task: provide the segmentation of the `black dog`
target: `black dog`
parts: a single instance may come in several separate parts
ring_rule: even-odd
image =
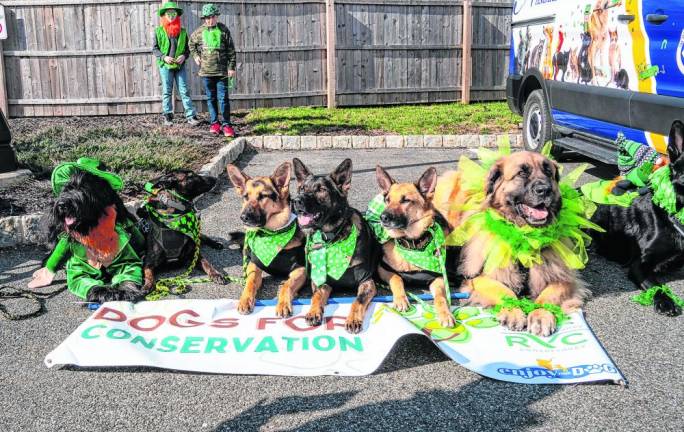
[[[563,52],[556,52],[553,57],[554,76],[553,80],[557,80],[558,71],[562,71],[561,81],[564,82],[569,60],[570,50]]]
[[[216,183],[216,178],[208,176],[201,176],[192,171],[179,169],[175,170],[155,179],[150,182],[152,193],[144,206],[137,210],[137,214],[141,219],[140,225],[146,236],[146,252],[144,260],[144,289],[148,292],[153,289],[155,282],[155,270],[165,264],[175,267],[189,265],[195,254],[196,245],[191,236],[169,227],[158,215],[174,217],[195,211],[192,200],[213,188]],[[224,275],[211,264],[206,258],[200,255],[199,262],[205,273],[216,283],[226,284]],[[200,242],[215,249],[222,249],[223,245],[205,236],[200,234]]]
[[[585,84],[590,83],[593,79],[593,71],[590,63],[589,54],[589,49],[592,43],[592,37],[588,32],[584,32],[581,37],[582,41],[582,45],[578,57],[578,59],[580,74],[577,78],[577,83],[580,83],[580,81]]]
[[[599,205],[592,220],[605,229],[606,233],[592,232],[598,252],[608,258],[629,266],[628,276],[639,288],[646,290],[654,286],[661,285],[654,276],[668,269],[681,266],[684,262],[684,226],[664,210],[652,202],[653,192],[649,189],[644,194],[636,198],[629,207],[606,205]],[[684,205],[684,124],[677,122],[672,130],[669,139],[668,152],[670,160],[671,179],[676,195],[676,208],[681,209]],[[669,297],[659,291],[653,299],[656,312],[670,316],[680,315],[681,309]]]
[[[353,289],[358,292],[345,324],[346,331],[357,334],[362,328],[364,318],[368,305],[376,293],[376,287],[373,279],[380,254],[380,247],[373,235],[371,229],[359,211],[349,206],[347,198],[351,184],[352,170],[352,161],[346,158],[331,174],[324,176],[314,176],[300,160],[296,158],[293,161],[298,187],[298,195],[293,201],[293,208],[298,217],[298,222],[307,238],[307,260],[311,263],[311,253],[318,251],[323,247],[329,248],[333,245],[342,242],[355,232],[357,236],[353,255],[346,257],[350,264],[337,280],[328,273],[324,283],[316,284],[311,265],[309,267],[313,293],[310,312],[305,317],[310,326],[320,325],[323,319],[324,309],[332,289]],[[318,236],[320,232],[323,243],[311,243]]]
[[[116,213],[115,225],[127,227],[131,232],[136,231],[131,236],[131,245],[140,257],[144,246],[142,237],[135,227],[135,218],[127,210],[120,197],[107,181],[100,177],[84,171],[76,171],[64,186],[47,217],[48,227],[48,239],[50,243],[55,244],[62,233],[67,232],[71,238],[78,239],[82,242],[89,237],[101,234],[98,230],[102,228],[102,219],[112,207]],[[141,299],[145,293],[140,286],[131,281],[124,281],[115,285],[106,285],[96,286],[88,290],[86,297],[87,302],[103,303],[109,301],[136,301]],[[97,248],[96,242],[92,247]],[[114,228],[112,223],[110,230]]]

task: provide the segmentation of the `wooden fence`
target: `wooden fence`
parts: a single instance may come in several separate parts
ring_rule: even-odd
[[[237,50],[238,87],[230,97],[233,109],[269,106],[326,105],[328,92],[326,2],[334,13],[334,49],[330,50],[330,60],[335,68],[333,103],[342,106],[452,101],[461,99],[463,1],[450,0],[210,0],[222,10],[221,20],[230,28]],[[154,28],[158,23],[159,1],[133,0],[5,0],[4,4],[9,38],[2,43],[6,90],[10,116],[55,116],[153,113],[160,112],[160,77],[151,52]],[[472,84],[469,95],[472,100],[496,100],[505,98],[505,79],[508,67],[511,0],[476,1],[472,1]],[[190,31],[200,25],[199,12],[206,1],[192,0],[178,2],[184,8],[183,23]],[[190,74],[192,98],[203,105],[204,98],[195,65],[191,63]]]

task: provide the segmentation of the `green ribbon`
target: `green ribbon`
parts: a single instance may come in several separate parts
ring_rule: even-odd
[[[256,256],[265,266],[269,266],[273,260],[291,240],[294,236],[296,231],[296,218],[280,230],[274,231],[262,228],[248,229],[245,236],[245,256],[249,251],[253,252]]]
[[[653,305],[654,301],[654,296],[659,292],[661,292],[671,299],[674,303],[680,307],[684,307],[684,300],[676,295],[669,286],[665,285],[658,285],[652,287],[638,295],[631,297],[631,300],[637,303],[642,305],[647,306]]]
[[[317,286],[321,286],[325,284],[328,277],[337,280],[341,277],[348,268],[355,251],[358,231],[355,225],[352,225],[351,233],[345,238],[331,243],[325,241],[320,230],[316,232],[307,238],[305,250],[306,252],[307,261],[310,265],[310,275],[311,279]]]
[[[506,296],[501,300],[503,301],[492,308],[493,312],[497,314],[502,310],[510,310],[518,308],[522,310],[525,315],[528,315],[536,309],[545,309],[554,315],[557,325],[559,326],[569,318],[558,305],[548,303],[540,304],[534,302],[526,298],[517,299],[510,296]]]
[[[678,211],[676,209],[676,194],[671,181],[671,170],[669,165],[660,168],[651,174],[649,180],[649,184],[653,192],[652,202],[664,210],[670,215],[675,217],[680,223],[684,224],[684,207]]]

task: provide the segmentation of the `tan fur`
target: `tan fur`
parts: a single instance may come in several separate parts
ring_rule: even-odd
[[[620,48],[618,44],[618,34],[617,29],[609,31],[609,38],[610,42],[609,49],[609,63],[611,72],[610,81],[614,80],[616,75],[619,71],[621,67],[621,52]]]
[[[593,83],[598,75],[604,76],[601,66],[603,65],[603,54],[607,37],[608,7],[610,4],[610,0],[597,0],[591,13],[588,27],[592,40],[589,50],[589,63],[593,73]]]
[[[507,295],[519,296],[523,289],[523,277],[515,264],[503,269],[498,269],[488,274],[481,274],[486,258],[485,254],[492,235],[483,233],[473,237],[464,247],[461,253],[460,271],[466,279],[461,290],[471,293],[470,303],[491,306],[498,303]],[[543,263],[532,267],[529,272],[528,285],[531,299],[538,303],[551,303],[561,306],[564,311],[569,312],[582,306],[589,293],[575,271],[568,268],[552,248],[546,248],[542,253]],[[492,193],[487,196],[483,208],[494,208],[506,218],[519,225],[525,225],[524,219],[517,214],[514,208],[510,208],[506,197],[524,186],[517,175],[523,164],[532,168],[528,178],[543,174],[541,166],[545,159],[541,154],[526,152],[518,152],[500,159],[492,168],[490,175],[496,170],[500,170],[501,175],[494,184]],[[554,316],[546,311],[533,313],[525,319],[521,310],[503,311],[498,317],[502,324],[513,330],[522,330],[527,326],[532,333],[546,336],[555,331],[556,325]],[[557,184],[554,180],[554,190],[559,193]]]
[[[244,174],[235,166],[230,163],[227,167],[227,173],[237,192],[242,198],[242,211],[249,207],[263,210],[266,217],[264,228],[275,231],[285,226],[290,219],[291,213],[289,202],[289,186],[290,172],[289,163],[285,163],[278,166],[271,177],[261,176],[252,178]],[[280,287],[278,293],[278,302],[276,308],[276,315],[280,317],[289,317],[292,313],[292,301],[306,281],[305,268],[301,267],[292,271]],[[238,312],[245,314],[251,313],[254,308],[257,293],[262,284],[262,271],[254,264],[250,262],[247,267],[247,280],[239,301]],[[284,248],[287,250],[302,246],[304,242],[304,237],[301,232],[294,236]],[[277,187],[277,176],[282,176],[283,187]],[[276,199],[269,198],[275,194]]]
[[[434,168],[428,169],[417,183],[395,183],[379,165],[375,170],[378,182],[385,196],[386,206],[385,211],[397,215],[402,215],[408,222],[406,229],[387,229],[388,234],[391,238],[398,239],[404,238],[413,240],[421,238],[435,220],[435,210],[433,206],[433,201],[436,193],[437,177]],[[453,327],[456,323],[450,311],[443,278],[436,278],[429,286],[434,299],[434,304],[438,314],[438,320],[443,327]],[[393,294],[393,305],[397,310],[406,311],[409,306],[404,287],[404,282],[400,276],[379,266],[378,271],[380,278],[389,284]],[[383,255],[381,259],[397,272],[423,271],[422,269],[405,261],[397,251],[393,241],[388,241],[383,246]],[[447,226],[445,235],[449,234],[450,230]]]
[[[444,173],[438,177],[433,200],[433,206],[447,221],[451,229],[458,227],[467,215],[463,212],[462,207],[468,198],[468,194],[460,187],[461,180],[459,171],[452,170]]]
[[[554,31],[553,26],[546,26],[543,30],[544,35],[546,38],[546,47],[542,70],[542,73],[545,79],[549,79],[553,78],[553,35]]]
[[[579,66],[578,51],[578,47],[574,47],[570,49],[569,62],[569,69],[571,73],[572,80],[578,80],[580,76]]]

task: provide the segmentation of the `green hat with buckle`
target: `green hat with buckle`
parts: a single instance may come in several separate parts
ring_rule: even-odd
[[[206,4],[202,7],[201,18],[205,18],[213,16],[217,16],[221,14],[217,6],[213,4]]]
[[[60,164],[52,171],[51,182],[54,196],[58,196],[61,192],[63,188],[69,181],[75,172],[79,170],[84,171],[99,177],[107,181],[115,191],[120,191],[123,187],[123,180],[118,176],[112,173],[99,170],[100,162],[96,159],[82,157],[75,162],[69,162]]]
[[[164,14],[165,14],[167,10],[174,9],[177,13],[180,17],[183,13],[183,9],[182,9],[174,2],[165,2],[159,10],[158,13],[161,18]]]

